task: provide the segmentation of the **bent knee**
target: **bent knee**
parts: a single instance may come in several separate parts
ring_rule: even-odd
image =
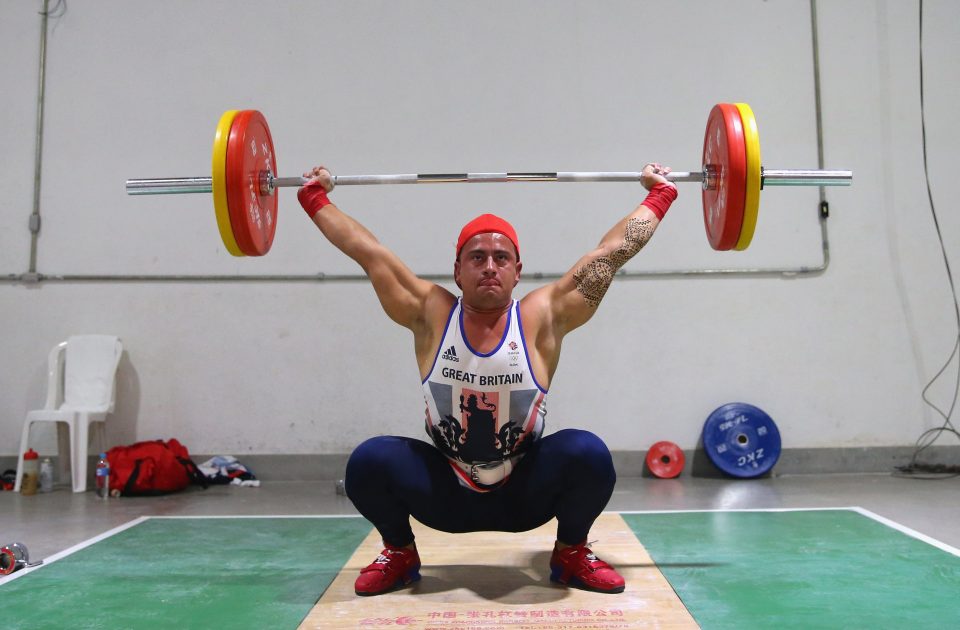
[[[396,460],[396,454],[403,441],[393,436],[377,436],[366,440],[354,449],[347,461],[344,480],[346,495],[355,502],[359,493],[366,493],[381,486],[385,480],[390,479],[392,474],[391,467]]]
[[[370,467],[380,465],[393,459],[398,448],[403,448],[402,440],[393,436],[377,436],[365,440],[354,449],[347,462],[347,470]]]
[[[562,440],[564,450],[570,453],[595,458],[613,460],[609,449],[603,440],[595,434],[589,431],[581,429],[564,429],[559,431],[555,434],[558,439]]]
[[[612,456],[609,449],[602,439],[592,432],[580,429],[564,429],[554,434],[563,457],[583,473],[591,472],[598,477],[612,480],[616,479]]]

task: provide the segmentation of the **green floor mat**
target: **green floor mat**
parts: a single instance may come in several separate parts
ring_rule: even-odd
[[[742,628],[960,628],[960,557],[908,535],[853,510],[820,510],[772,512],[695,512],[622,514],[698,623],[705,629]]]
[[[622,514],[698,623],[704,628],[960,628],[960,557],[851,510],[768,512],[695,512]],[[266,518],[151,518],[0,586],[4,629],[163,628],[295,629],[372,528],[365,519],[350,517],[316,518],[274,517]]]
[[[151,518],[0,586],[0,601],[3,605],[3,629],[158,628],[295,629],[369,532],[372,526],[361,518],[270,518]]]

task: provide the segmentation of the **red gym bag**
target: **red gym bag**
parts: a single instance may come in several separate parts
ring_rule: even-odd
[[[174,438],[165,442],[161,440],[139,442],[129,446],[120,446],[112,448],[106,453],[110,468],[110,489],[113,496],[153,495],[166,494],[182,490],[192,483],[197,483],[207,487],[206,479],[190,458],[187,448]]]

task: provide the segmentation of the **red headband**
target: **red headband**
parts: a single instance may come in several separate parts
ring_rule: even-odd
[[[519,248],[517,235],[515,230],[511,224],[505,220],[492,214],[484,214],[477,217],[465,225],[461,231],[457,242],[456,255],[458,259],[461,251],[464,246],[472,237],[482,233],[498,233],[507,237],[515,247],[518,259],[519,259]]]

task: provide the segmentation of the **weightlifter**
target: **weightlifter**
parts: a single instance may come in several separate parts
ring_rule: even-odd
[[[379,595],[419,580],[421,564],[409,516],[434,529],[453,533],[479,531],[519,532],[537,528],[556,516],[559,525],[550,562],[550,581],[590,591],[617,593],[624,591],[624,579],[587,547],[588,532],[612,495],[616,477],[609,449],[599,437],[585,430],[566,429],[544,436],[547,391],[558,365],[563,337],[592,318],[619,268],[632,258],[650,239],[678,192],[665,176],[671,169],[648,163],[643,169],[640,181],[649,193],[643,202],[605,234],[597,247],[582,257],[561,279],[536,289],[518,300],[512,297],[522,271],[518,236],[508,221],[488,213],[465,224],[457,241],[453,271],[461,296],[417,276],[363,226],[331,203],[327,195],[334,187],[330,173],[322,166],[303,174],[311,180],[297,192],[300,203],[329,241],[364,269],[388,317],[413,332],[415,354],[426,403],[425,428],[433,443],[399,436],[378,436],[361,443],[349,457],[345,477],[345,491],[360,513],[377,528],[385,548],[354,582],[357,595]]]

